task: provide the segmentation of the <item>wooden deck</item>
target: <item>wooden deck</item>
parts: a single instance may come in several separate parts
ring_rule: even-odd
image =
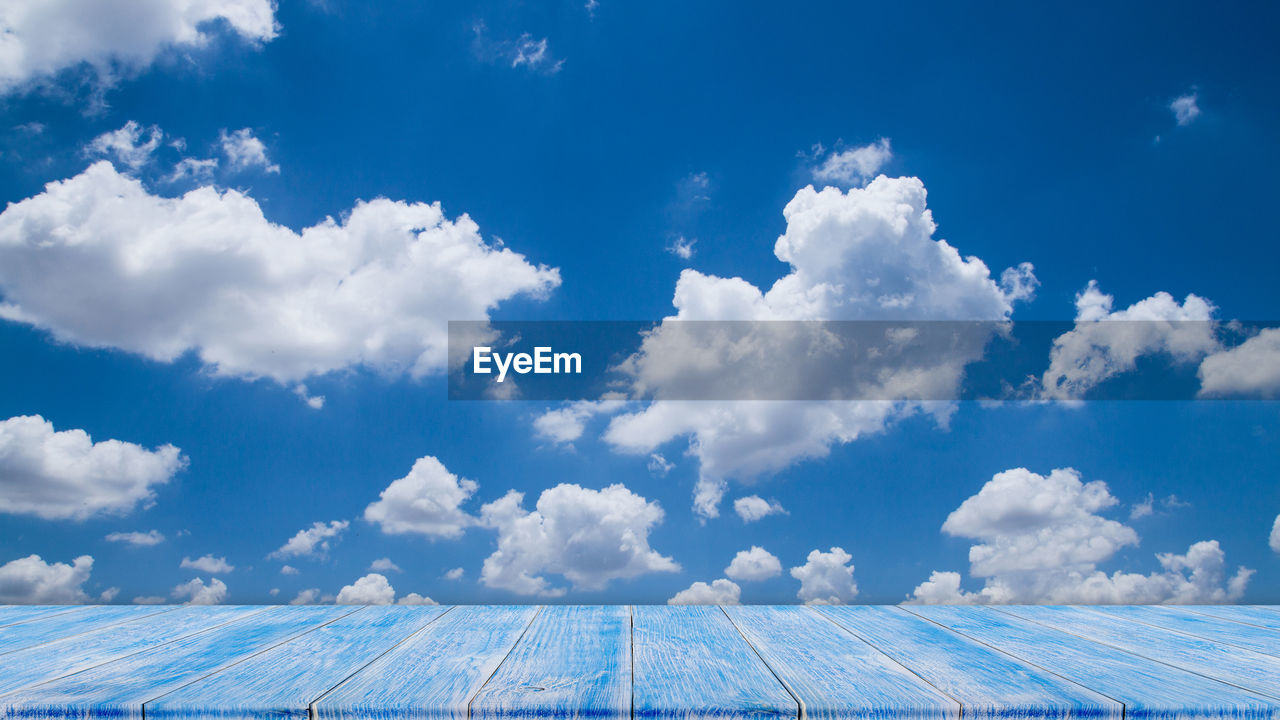
[[[0,606],[0,717],[43,718],[540,718],[606,720],[625,718],[856,718],[868,720],[970,718],[1162,718],[1280,718],[1280,607],[875,607],[459,606],[455,607],[249,606],[188,607],[78,606]]]

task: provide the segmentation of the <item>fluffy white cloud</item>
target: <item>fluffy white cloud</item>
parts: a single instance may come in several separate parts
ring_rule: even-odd
[[[679,592],[666,602],[670,605],[736,605],[740,603],[741,588],[735,583],[726,579],[716,579],[709,585],[702,581],[695,582],[688,588]]]
[[[103,160],[73,178],[48,184],[43,193],[11,205],[0,214],[0,317],[46,329],[61,340],[83,346],[117,348],[167,363],[192,351],[216,374],[249,378],[269,377],[285,385],[343,368],[364,366],[385,374],[417,376],[444,369],[448,318],[484,319],[497,304],[516,295],[541,296],[559,284],[558,270],[528,263],[522,255],[484,242],[470,217],[447,220],[439,205],[378,199],[359,203],[340,222],[328,219],[299,233],[268,221],[255,200],[236,191],[202,187],[175,198],[157,196]]]
[[[1239,599],[1253,571],[1242,567],[1229,580],[1226,576],[1225,556],[1216,540],[1195,542],[1183,556],[1170,553],[1156,555],[1164,571],[1145,575],[1117,571],[1109,576],[1096,567],[1111,558],[1122,548],[1139,544],[1137,533],[1130,527],[1098,514],[1119,504],[1102,481],[1081,482],[1079,473],[1069,468],[1055,469],[1045,477],[1020,467],[997,474],[977,494],[965,500],[943,523],[944,533],[981,541],[969,549],[970,575],[987,579],[980,592],[963,592],[959,573],[935,572],[913,592],[915,602],[978,603],[1211,603]]]
[[[858,589],[853,577],[854,567],[850,562],[853,557],[840,547],[832,547],[829,552],[822,552],[816,549],[810,552],[804,565],[791,568],[790,573],[792,577],[801,581],[801,587],[796,596],[808,605],[823,604],[842,604],[850,602],[856,598]]]
[[[331,521],[330,523],[316,522],[310,527],[299,531],[282,546],[268,556],[278,558],[309,556],[324,556],[330,548],[330,540],[336,541],[349,525],[349,521]]]
[[[288,565],[283,565],[280,570],[281,574],[286,575],[298,575],[300,571],[296,568],[292,566]]]
[[[86,555],[75,558],[71,564],[61,563],[45,563],[39,555],[34,555],[14,560],[0,566],[0,604],[74,604],[86,602],[88,599],[82,588],[90,575],[94,561],[91,556]]]
[[[1099,291],[1096,281],[1092,281],[1076,298],[1076,324],[1074,329],[1055,339],[1050,356],[1050,365],[1041,379],[1042,396],[1053,399],[1076,399],[1104,380],[1134,369],[1138,357],[1166,353],[1179,363],[1197,361],[1219,348],[1213,316],[1215,308],[1209,301],[1193,294],[1188,294],[1181,305],[1169,293],[1159,292],[1122,310],[1112,311],[1114,297]]]
[[[216,158],[200,158],[186,157],[179,160],[174,166],[171,172],[164,180],[170,184],[189,180],[195,182],[208,182],[213,179],[214,171],[218,168],[219,162]]]
[[[225,129],[220,132],[219,142],[222,150],[228,161],[228,166],[234,171],[242,171],[255,168],[259,168],[268,173],[280,173],[280,167],[269,161],[264,143],[254,135],[250,128],[245,128],[229,133]]]
[[[316,588],[309,588],[301,591],[296,595],[294,599],[290,601],[289,605],[305,605],[316,604],[320,597],[320,591]]]
[[[117,75],[143,68],[165,49],[173,47],[197,47],[207,42],[209,28],[218,20],[241,38],[253,42],[271,41],[278,32],[272,0],[193,0],[175,3],[168,0],[10,0],[0,5],[0,93],[8,92],[34,81],[45,79],[67,69],[87,64],[102,82],[109,83]]]
[[[1235,396],[1250,395],[1272,399],[1280,397],[1280,328],[1267,328],[1235,347],[1208,355],[1201,363],[1198,372],[1201,383],[1200,395],[1208,396]]]
[[[534,418],[533,427],[537,436],[558,445],[569,445],[581,437],[585,429],[586,422],[596,415],[614,412],[622,406],[622,402],[607,400],[605,401],[578,401],[569,403],[562,407],[549,410]]]
[[[160,128],[154,125],[144,129],[135,121],[131,120],[117,130],[108,132],[98,136],[85,147],[86,154],[98,156],[109,156],[134,171],[149,163],[155,150],[159,147],[164,135]]]
[[[814,168],[812,173],[815,180],[824,183],[846,186],[862,183],[876,176],[879,171],[892,157],[889,138],[882,138],[876,142],[867,145],[831,152],[820,165]]]
[[[420,534],[438,537],[456,538],[476,520],[461,510],[461,505],[473,495],[478,486],[475,481],[460,478],[449,472],[439,460],[430,455],[417,460],[407,475],[392,482],[380,495],[380,499],[369,505],[365,510],[364,519],[379,526],[383,532],[390,534]]]
[[[37,516],[46,519],[82,519],[101,514],[123,514],[154,500],[154,487],[168,482],[187,462],[177,447],[166,445],[150,450],[135,444],[112,439],[95,443],[87,433],[79,429],[56,431],[52,423],[37,415],[15,417],[0,421],[0,512]]]
[[[775,501],[766,500],[756,495],[751,495],[736,499],[733,504],[734,510],[745,523],[754,522],[773,514],[786,514],[785,509]]]
[[[373,571],[382,572],[394,571],[395,572],[402,572],[401,568],[395,563],[388,558],[384,558],[375,559],[371,564],[369,569]]]
[[[220,604],[226,599],[228,591],[226,584],[217,578],[213,578],[206,584],[202,578],[195,578],[188,582],[175,586],[171,594],[176,599],[188,598],[186,605],[209,605]]]
[[[480,580],[486,585],[526,595],[563,596],[565,589],[552,586],[543,574],[559,574],[580,590],[599,590],[612,580],[636,577],[645,573],[678,571],[679,567],[673,560],[649,548],[649,533],[664,517],[660,506],[618,484],[596,491],[574,484],[561,484],[542,492],[533,511],[523,509],[523,493],[512,491],[481,509],[482,523],[498,531],[497,550],[484,561]]]
[[[1201,111],[1198,105],[1198,92],[1192,92],[1175,98],[1170,104],[1169,109],[1174,113],[1176,121],[1179,126],[1184,126],[1188,125],[1192,122],[1200,115]]]
[[[166,598],[162,596],[138,596],[132,599],[132,604],[147,605],[158,605],[166,602]]]
[[[396,603],[399,605],[438,605],[438,603],[429,597],[423,596],[417,593],[410,593],[401,597]]]
[[[696,243],[696,239],[688,239],[683,236],[678,236],[671,244],[666,247],[667,251],[684,260],[688,260],[692,258],[695,253],[694,247]]]
[[[759,546],[753,546],[747,550],[738,552],[725,570],[725,575],[729,578],[742,581],[760,581],[780,575],[782,570],[781,564],[778,558]]]
[[[228,563],[224,557],[215,557],[209,554],[193,560],[188,557],[184,557],[179,566],[184,569],[193,569],[212,574],[221,574],[228,573],[234,570],[234,566]]]
[[[361,604],[384,605],[393,604],[395,597],[395,591],[385,576],[377,573],[370,573],[358,579],[353,583],[345,586],[339,591],[335,602],[340,605]]]
[[[675,466],[672,462],[668,461],[664,456],[658,453],[652,453],[649,458],[648,467],[649,472],[655,476],[664,476],[670,472]]]
[[[464,570],[460,567],[456,567],[446,572],[443,577],[448,580],[455,581],[460,580],[464,574]]]
[[[145,532],[116,532],[106,535],[105,538],[108,542],[114,542],[123,543],[134,546],[144,547],[157,545],[164,542],[165,538],[161,533],[156,530],[152,530]]]
[[[1269,545],[1272,550],[1280,554],[1280,515],[1278,515],[1273,525],[1269,539]]]

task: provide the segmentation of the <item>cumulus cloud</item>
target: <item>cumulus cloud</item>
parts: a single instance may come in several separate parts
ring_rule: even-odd
[[[401,597],[396,603],[399,605],[438,605],[438,603],[429,597],[423,596],[417,593],[410,593]]]
[[[1156,555],[1163,571],[1146,575],[1118,571],[1109,576],[1096,568],[1126,546],[1136,546],[1140,540],[1134,529],[1100,514],[1119,504],[1102,480],[1083,483],[1078,472],[1066,467],[1042,476],[1021,467],[996,474],[978,493],[964,501],[943,523],[943,533],[981,541],[969,549],[970,575],[987,579],[980,592],[963,592],[959,573],[935,572],[913,592],[915,602],[978,603],[1211,603],[1239,599],[1253,571],[1242,567],[1229,580],[1226,576],[1225,555],[1216,541],[1195,542],[1183,556],[1170,553]]]
[[[316,604],[320,597],[320,591],[316,588],[309,588],[301,591],[288,603],[291,605],[305,605]]]
[[[103,160],[73,178],[48,184],[43,193],[8,206],[0,216],[0,317],[48,330],[58,339],[81,346],[115,348],[167,363],[192,352],[215,374],[246,378],[266,377],[287,385],[344,368],[366,367],[388,376],[420,376],[445,368],[448,318],[484,319],[500,302],[518,295],[541,297],[559,284],[558,270],[528,263],[521,254],[485,242],[469,216],[448,220],[439,205],[378,199],[359,203],[338,221],[329,219],[298,232],[267,221],[256,201],[238,191],[199,187],[179,197],[159,197]]]
[[[155,124],[145,129],[136,122],[130,119],[122,128],[99,135],[86,146],[85,151],[88,155],[111,157],[135,172],[150,162],[155,151],[159,146],[165,134]]]
[[[0,567],[0,604],[75,604],[87,602],[88,598],[81,587],[89,578],[93,565],[93,557],[86,555],[75,558],[71,564],[61,563],[46,563],[37,555],[32,555],[11,561]]]
[[[158,605],[166,602],[166,598],[162,596],[138,596],[132,599],[132,604],[145,605]]]
[[[336,603],[342,605],[360,604],[383,605],[393,604],[395,597],[395,591],[385,576],[377,573],[370,573],[358,579],[354,583],[345,586],[338,592]]]
[[[1200,394],[1213,397],[1232,396],[1250,396],[1274,399],[1280,396],[1280,328],[1267,328],[1235,347],[1210,354],[1201,362],[1198,373],[1201,384]]]
[[[757,495],[750,495],[736,499],[733,504],[734,510],[745,523],[754,522],[773,514],[786,514],[785,510],[778,502],[763,499]]]
[[[284,575],[298,575],[300,571],[296,568],[292,566],[285,564],[280,569],[280,573]]]
[[[1174,114],[1176,121],[1179,126],[1186,126],[1190,124],[1200,115],[1201,111],[1198,105],[1198,92],[1192,92],[1175,98],[1170,104],[1169,108]]]
[[[460,567],[456,567],[446,572],[443,577],[448,580],[455,581],[460,580],[464,574],[464,570]]]
[[[564,60],[555,58],[550,51],[547,38],[534,38],[530,33],[524,33],[514,40],[499,39],[491,37],[484,22],[478,22],[473,27],[473,50],[477,57],[485,62],[509,66],[514,69],[523,68],[535,73],[549,75],[558,73],[563,68]]]
[[[280,173],[280,167],[270,162],[267,156],[265,144],[255,136],[250,128],[245,128],[229,133],[225,129],[220,132],[219,143],[222,151],[228,162],[228,166],[234,171],[243,171],[257,168],[268,173]]]
[[[738,552],[725,570],[725,575],[733,580],[746,581],[760,581],[781,575],[782,567],[778,558],[759,546],[753,546],[747,550]]]
[[[736,583],[726,579],[716,579],[709,585],[702,581],[695,582],[688,588],[679,592],[666,602],[670,605],[739,605],[741,589]]]
[[[171,172],[164,180],[169,183],[177,183],[185,181],[202,182],[208,182],[212,180],[215,171],[219,165],[217,158],[202,158],[186,157],[179,160],[174,166]]]
[[[226,599],[228,590],[226,584],[217,578],[213,578],[206,584],[202,578],[195,578],[188,582],[175,586],[170,594],[176,599],[187,598],[186,605],[209,605],[220,604]]]
[[[330,540],[336,542],[349,525],[349,521],[332,521],[327,524],[322,522],[316,522],[310,527],[299,531],[282,546],[268,556],[281,559],[292,557],[317,556],[322,557],[326,555],[330,548]]]
[[[680,236],[673,240],[671,244],[666,247],[667,251],[684,260],[688,260],[692,258],[695,253],[694,247],[696,243],[696,239],[688,239],[683,236]]]
[[[146,547],[160,544],[165,541],[165,537],[158,530],[151,530],[146,532],[114,532],[105,536],[105,540],[109,542],[123,543],[129,545],[139,547]]]
[[[473,495],[479,485],[475,481],[461,478],[449,472],[439,460],[430,455],[417,460],[408,475],[393,482],[380,494],[380,498],[365,509],[364,519],[379,526],[383,532],[390,534],[419,534],[436,537],[455,538],[461,535],[465,528],[474,523],[474,519],[461,510],[461,505]]]
[[[614,412],[623,405],[618,401],[606,400],[604,401],[578,401],[569,403],[561,407],[546,411],[534,419],[533,425],[536,436],[553,444],[568,446],[580,438],[584,432],[586,422],[594,416]]]
[[[877,141],[867,145],[850,148],[840,151],[832,151],[812,172],[814,178],[817,182],[846,186],[864,183],[877,175],[882,167],[893,158],[889,139],[883,137]]]
[[[1280,515],[1278,515],[1272,527],[1269,539],[1269,545],[1272,550],[1280,554]]]
[[[202,46],[210,39],[209,30],[219,24],[245,40],[256,43],[273,40],[278,31],[272,0],[199,0],[177,3],[166,0],[13,0],[0,7],[0,93],[6,93],[54,76],[61,71],[87,66],[101,83],[109,84],[119,75],[134,72],[150,64],[164,50],[177,47],[189,48]]]
[[[228,573],[234,570],[234,566],[228,563],[224,557],[213,557],[210,553],[193,560],[188,557],[184,557],[179,566],[184,569],[193,569],[212,574],[223,574]]]
[[[791,568],[790,573],[792,577],[801,581],[801,587],[796,596],[808,605],[824,604],[829,605],[848,603],[855,599],[858,593],[858,589],[853,577],[854,567],[851,563],[852,556],[840,547],[832,547],[829,552],[822,552],[816,549],[810,552],[804,565]]]
[[[135,444],[112,439],[94,443],[88,432],[78,429],[56,431],[52,423],[38,415],[13,417],[0,422],[0,512],[35,516],[45,519],[65,519],[82,520],[95,515],[121,515],[154,501],[155,487],[166,483],[188,463],[177,447],[166,445],[150,450]]]
[[[672,572],[680,569],[675,561],[649,548],[649,532],[664,518],[662,508],[618,483],[597,491],[574,484],[561,484],[542,492],[533,511],[523,509],[523,493],[512,491],[481,509],[481,521],[498,532],[497,549],[484,562],[480,578],[485,585],[525,595],[562,596],[566,589],[552,585],[544,575],[561,575],[579,590],[600,590],[613,580],[631,578],[650,572]]]
[[[395,563],[388,558],[383,558],[375,559],[371,564],[369,569],[373,571],[382,572],[387,572],[391,571],[398,572],[402,572],[401,568]]]

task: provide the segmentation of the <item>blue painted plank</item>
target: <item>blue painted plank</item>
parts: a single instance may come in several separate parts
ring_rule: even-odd
[[[805,717],[820,720],[888,719],[909,717],[921,720],[957,720],[960,713],[960,704],[929,685],[895,661],[806,607],[788,606],[731,606],[722,608],[773,672],[804,706]]]
[[[2,605],[0,609],[0,627],[26,622],[38,618],[83,610],[85,606],[36,606]]]
[[[962,703],[964,717],[997,718],[1122,718],[1123,708],[1121,704],[1077,683],[1069,681],[970,640],[896,607],[840,606],[819,609],[837,623],[896,660],[929,683]]]
[[[34,718],[142,718],[146,701],[198,678],[251,656],[299,634],[354,611],[352,607],[276,606],[228,625],[0,697],[0,715]]]
[[[467,704],[494,673],[536,616],[538,608],[515,606],[467,606],[453,609],[408,640],[382,656],[312,704],[315,718],[355,718],[362,720],[425,718],[467,718]]]
[[[1280,657],[1280,633],[1250,627],[1233,622],[1189,613],[1181,613],[1168,607],[1156,606],[1103,606],[1089,608],[1094,611],[1143,623],[1176,632],[1183,633],[1274,656]]]
[[[376,606],[364,608],[221,671],[184,686],[145,704],[145,717],[154,719],[239,718],[306,718],[311,702],[439,617],[447,609],[439,607]]]
[[[0,695],[87,669],[221,625],[261,612],[263,608],[225,606],[221,607],[180,607],[171,612],[140,619],[0,656]]]
[[[1248,606],[1218,605],[1198,606],[1177,606],[1176,611],[1208,616],[1243,624],[1275,630],[1280,630],[1280,612],[1273,612],[1274,606]]]
[[[1176,666],[1274,698],[1280,697],[1280,659],[1243,649],[1227,647],[1220,643],[1168,631],[1128,620],[1108,616],[1079,607],[1053,606],[1002,606],[998,610],[1134,653],[1148,659]]]
[[[106,627],[131,620],[168,611],[173,609],[153,606],[133,606],[122,605],[88,607],[81,611],[42,617],[18,624],[0,627],[0,655]]]
[[[799,718],[799,704],[763,662],[721,610],[714,606],[635,606],[633,610],[634,714],[636,718],[678,718],[691,720],[725,718],[744,719]]]
[[[469,704],[471,720],[578,717],[617,720],[631,717],[631,611],[627,606],[550,606],[544,608],[499,668]]]
[[[911,606],[904,609],[943,625],[965,636],[1086,686],[1124,703],[1127,718],[1170,720],[1189,717],[1226,720],[1250,719],[1265,720],[1280,717],[1280,703],[1216,680],[1143,658],[1134,654],[984,608],[951,606]]]

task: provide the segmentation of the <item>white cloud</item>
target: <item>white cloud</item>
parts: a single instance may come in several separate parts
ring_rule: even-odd
[[[648,533],[664,518],[661,507],[617,483],[602,490],[590,490],[575,484],[561,484],[542,492],[533,511],[522,508],[523,493],[512,491],[481,509],[482,523],[498,531],[497,548],[484,562],[480,579],[485,585],[527,595],[561,596],[566,590],[554,586],[542,575],[559,574],[579,590],[600,590],[613,580],[631,578],[647,573],[678,571],[679,565],[649,547]]]
[[[55,431],[53,424],[39,415],[13,417],[0,422],[0,511],[12,514],[32,515],[45,519],[83,519],[100,514],[121,515],[154,501],[154,487],[168,482],[187,462],[177,447],[166,445],[150,450],[135,444],[112,439],[95,443],[85,431],[78,429]]]
[[[1054,339],[1049,365],[1041,380],[1042,395],[1047,398],[1064,400],[1080,398],[1090,389],[1107,379],[1134,369],[1138,357],[1167,353],[1176,362],[1190,362],[1199,360],[1220,347],[1216,335],[1215,308],[1207,299],[1188,294],[1181,305],[1168,293],[1159,292],[1122,310],[1112,311],[1113,297],[1099,291],[1096,281],[1092,281],[1076,298],[1076,328]]]
[[[132,604],[147,605],[158,605],[166,602],[166,598],[162,596],[138,596],[132,599]]]
[[[358,579],[350,585],[344,586],[339,592],[336,599],[336,603],[342,605],[362,604],[381,605],[388,605],[393,603],[395,598],[395,592],[385,576],[377,573],[370,573]]]
[[[753,545],[750,549],[738,552],[729,565],[725,570],[725,575],[733,580],[746,581],[760,581],[781,575],[782,567],[778,558],[761,547]]]
[[[219,140],[221,148],[228,161],[229,167],[234,171],[242,171],[255,168],[259,168],[268,173],[280,173],[280,167],[269,161],[264,143],[254,135],[250,128],[245,128],[229,133],[225,129],[221,130]]]
[[[473,49],[479,59],[492,63],[505,64],[512,68],[524,68],[536,73],[550,75],[558,73],[563,68],[564,60],[553,57],[549,50],[547,38],[535,38],[527,32],[515,40],[498,40],[490,37],[485,23],[479,22],[473,26]]]
[[[423,596],[417,593],[410,593],[401,597],[396,603],[399,605],[438,605],[438,603],[429,597]]]
[[[475,481],[460,478],[449,472],[439,460],[430,455],[417,460],[408,475],[393,482],[380,494],[380,498],[365,509],[364,519],[379,526],[383,532],[390,534],[419,534],[438,537],[455,538],[476,521],[460,509],[461,505],[473,495],[478,486]]]
[[[687,239],[683,236],[679,236],[665,249],[669,252],[684,260],[688,260],[692,258],[695,253],[694,247],[696,243],[696,239]]]
[[[186,583],[180,584],[174,587],[171,594],[176,599],[188,598],[187,605],[209,605],[220,604],[226,599],[228,590],[226,584],[217,578],[211,578],[207,585],[201,578],[196,578]]]
[[[295,575],[299,574],[299,570],[293,566],[287,565],[283,565],[280,569],[281,574],[286,575]]]
[[[87,602],[88,598],[81,587],[89,578],[93,565],[93,557],[86,555],[75,558],[71,564],[61,563],[45,563],[39,555],[34,555],[14,560],[0,566],[0,604],[75,604]]]
[[[1267,328],[1235,347],[1208,355],[1201,363],[1198,372],[1201,383],[1200,394],[1206,396],[1254,396],[1272,399],[1280,397],[1280,328]]]
[[[649,458],[648,467],[649,472],[655,476],[665,476],[675,467],[674,463],[670,462],[662,455],[658,453],[652,453]]]
[[[703,581],[695,582],[688,588],[679,592],[666,602],[670,605],[736,605],[740,603],[740,587],[735,583],[726,579],[717,579],[709,585]]]
[[[193,560],[188,557],[184,557],[179,566],[184,569],[193,569],[212,574],[223,574],[228,573],[234,570],[234,566],[228,563],[224,557],[215,557],[209,554]]]
[[[1132,506],[1129,516],[1131,520],[1135,520],[1152,515],[1154,511],[1154,503],[1155,501],[1153,493],[1148,493],[1144,500]]]
[[[882,167],[893,157],[889,139],[882,138],[876,142],[867,145],[831,152],[820,165],[812,169],[813,178],[819,182],[847,186],[864,183],[876,176]]]
[[[308,387],[304,384],[300,383],[293,388],[294,393],[310,407],[317,410],[322,409],[326,399],[323,395],[313,396],[309,395]]]
[[[105,540],[112,542],[124,543],[129,545],[141,547],[154,546],[164,542],[165,538],[158,530],[151,530],[146,532],[114,532],[105,536]]]
[[[785,509],[775,501],[766,500],[756,495],[751,495],[736,499],[733,504],[734,510],[745,523],[755,522],[769,515],[776,514],[786,514]]]
[[[177,3],[166,0],[11,0],[0,6],[0,93],[14,91],[34,81],[46,80],[60,72],[87,64],[101,83],[109,85],[116,76],[142,69],[166,48],[203,46],[209,39],[208,31],[211,21],[224,21],[227,28],[249,42],[269,42],[278,32],[272,0],[197,0]]]
[[[388,558],[385,557],[374,560],[371,564],[369,569],[373,571],[382,572],[387,572],[391,571],[398,572],[402,572],[401,568],[395,563]]]
[[[1269,545],[1272,550],[1280,554],[1280,515],[1278,515],[1272,527],[1269,539]]]
[[[144,129],[136,121],[130,120],[118,130],[111,131],[98,136],[85,147],[86,154],[112,157],[135,172],[150,162],[153,154],[163,139],[164,134],[158,126],[153,125]]]
[[[558,408],[546,411],[534,419],[533,424],[536,436],[557,445],[570,445],[582,436],[587,421],[596,415],[614,412],[622,406],[621,402],[609,400],[603,401],[575,401]]]
[[[446,572],[443,577],[448,580],[455,581],[460,580],[464,574],[463,568],[457,567]]]
[[[944,533],[981,541],[969,549],[970,575],[987,579],[982,590],[970,593],[961,590],[959,573],[936,572],[913,593],[915,602],[984,603],[1098,603],[1223,602],[1240,598],[1253,571],[1241,567],[1231,579],[1226,578],[1225,557],[1216,540],[1193,543],[1185,555],[1165,554],[1156,555],[1164,571],[1145,575],[1117,571],[1109,576],[1096,567],[1112,558],[1121,548],[1138,545],[1138,534],[1131,528],[1099,514],[1119,504],[1102,481],[1082,483],[1078,472],[1067,467],[1042,476],[1020,467],[997,474],[977,494],[965,500],[943,523]]]
[[[796,596],[808,605],[825,604],[842,604],[850,602],[856,598],[858,589],[853,577],[854,567],[850,562],[853,557],[840,547],[832,547],[829,552],[822,552],[816,549],[809,553],[805,565],[791,568],[790,573],[792,577],[801,581],[801,587]]]
[[[1170,104],[1169,108],[1175,115],[1176,121],[1179,126],[1186,126],[1190,124],[1200,115],[1201,111],[1198,105],[1198,92],[1192,92],[1175,98]]]
[[[296,595],[294,599],[289,602],[290,605],[305,605],[316,604],[320,596],[320,591],[316,588],[309,588],[301,591]]]
[[[120,594],[120,588],[116,587],[112,587],[103,591],[99,596],[99,601],[103,603],[110,603]]]
[[[290,557],[317,556],[324,557],[330,548],[330,540],[336,541],[349,525],[349,521],[331,521],[330,523],[316,522],[310,527],[299,531],[282,546],[267,557],[284,559]]]
[[[188,180],[195,182],[208,182],[212,179],[214,172],[218,167],[219,161],[215,158],[199,158],[187,157],[181,159],[175,164],[171,173],[165,178],[165,182],[176,183]]]
[[[268,221],[256,201],[238,191],[201,187],[175,198],[156,196],[103,160],[73,178],[48,184],[43,193],[11,205],[0,214],[0,317],[48,330],[60,340],[82,346],[116,348],[168,363],[191,351],[215,374],[246,378],[269,377],[285,385],[341,369],[363,366],[389,376],[419,376],[445,368],[448,318],[484,319],[497,304],[516,295],[542,296],[560,283],[558,270],[529,264],[522,255],[484,242],[469,216],[447,220],[439,205],[378,199],[358,203],[340,222],[328,219],[299,233]]]

